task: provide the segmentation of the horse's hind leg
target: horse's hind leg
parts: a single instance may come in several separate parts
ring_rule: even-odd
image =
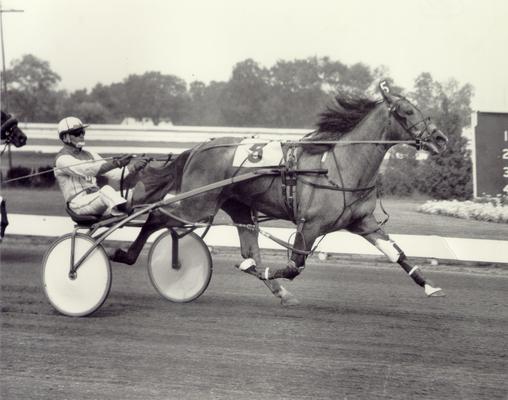
[[[418,266],[410,264],[405,254],[395,242],[391,240],[387,234],[379,227],[373,216],[370,216],[354,226],[350,231],[361,235],[380,250],[391,262],[395,262],[399,264],[413,280],[417,284],[423,288],[427,296],[437,297],[445,295],[441,288],[434,285],[430,280],[426,279],[418,268]]]
[[[311,251],[313,245],[317,237],[322,233],[319,225],[315,223],[302,223],[302,225],[298,227],[292,251],[290,260],[285,268],[271,271],[267,268],[259,276],[260,279],[267,280],[282,278],[292,280],[302,272],[305,267],[306,258]]]
[[[257,268],[261,266],[261,260],[258,242],[258,233],[245,228],[239,227],[238,231],[241,244],[241,251],[244,261],[237,267],[245,272],[249,273],[248,269],[252,269],[254,275],[258,277]],[[275,296],[281,299],[281,304],[287,306],[300,304],[299,303],[295,296],[290,292],[276,280],[268,281],[270,280],[263,280],[264,283]]]
[[[241,254],[244,259],[241,264],[236,266],[241,270],[257,276],[257,267],[262,266],[261,255],[258,242],[258,232],[245,227],[237,226],[241,247]],[[221,207],[232,219],[234,223],[248,225],[253,223],[251,217],[250,208],[234,200],[227,200]],[[299,303],[295,296],[278,282],[274,281],[264,281],[265,284],[274,295],[281,299],[281,304],[286,305],[295,305]]]

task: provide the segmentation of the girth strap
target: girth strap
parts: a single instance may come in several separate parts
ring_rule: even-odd
[[[281,170],[282,193],[288,215],[293,222],[296,222],[298,207],[296,191],[297,178],[297,174],[296,170],[297,166],[297,162],[295,154],[295,147],[290,147],[285,155],[285,164]]]

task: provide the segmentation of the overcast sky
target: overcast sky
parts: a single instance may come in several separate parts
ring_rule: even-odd
[[[439,82],[455,77],[461,84],[470,83],[475,87],[474,110],[508,112],[508,0],[348,0],[63,0],[1,0],[3,9],[23,9],[23,13],[3,13],[6,65],[25,54],[32,54],[50,63],[50,67],[62,77],[59,87],[70,91],[83,88],[91,89],[96,83],[108,84],[121,81],[130,74],[141,74],[147,71],[158,71],[179,76],[189,83],[193,81],[228,80],[235,63],[251,58],[267,68],[280,59],[290,60],[312,56],[326,56],[350,65],[361,61],[372,67],[386,65],[397,84],[411,89],[415,76],[428,71]]]

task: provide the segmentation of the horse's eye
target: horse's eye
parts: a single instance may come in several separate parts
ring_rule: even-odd
[[[409,108],[405,110],[405,113],[408,115],[413,115],[414,113],[413,109]]]

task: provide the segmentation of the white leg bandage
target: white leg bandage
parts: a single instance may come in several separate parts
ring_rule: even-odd
[[[434,287],[428,284],[425,284],[424,289],[426,295],[430,297],[431,296],[437,296],[442,290],[442,289],[438,287]]]
[[[386,255],[391,262],[397,262],[399,259],[401,254],[402,254],[400,250],[396,247],[395,243],[391,240],[376,239],[374,244],[382,253]]]
[[[419,269],[419,268],[418,266],[414,266],[409,272],[408,275],[411,276],[415,271]]]
[[[241,271],[245,271],[254,266],[255,268],[256,264],[255,260],[251,258],[246,258],[248,259],[243,260],[238,267]]]

